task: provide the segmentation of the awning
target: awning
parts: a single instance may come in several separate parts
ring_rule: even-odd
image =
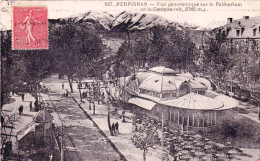
[[[17,132],[17,139],[20,140],[21,139],[25,136],[30,132],[35,130],[35,124],[33,121],[31,122],[24,127],[24,128]]]
[[[216,109],[217,110],[224,110],[231,109],[235,107],[238,107],[239,105],[239,101],[238,101],[235,99],[225,95],[220,95],[216,97],[215,96],[214,100],[222,101],[224,105],[222,108]]]
[[[156,104],[155,102],[139,98],[130,98],[128,101],[129,103],[134,104],[147,110],[152,110],[152,109]]]
[[[209,97],[206,97],[206,96],[194,93],[190,93],[176,99],[163,101],[162,103],[167,105],[170,106],[176,107],[184,109],[202,110],[212,110],[220,108],[222,108],[224,105],[222,101],[213,99]]]

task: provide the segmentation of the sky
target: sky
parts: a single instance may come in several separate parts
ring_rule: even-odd
[[[160,2],[166,2],[166,4],[173,2],[199,2],[197,3],[206,2],[211,2],[215,5],[212,7],[206,7],[207,11],[203,12],[196,11],[186,12],[173,11],[169,12],[151,11],[141,11],[141,9],[147,7],[125,6],[116,6],[118,2],[133,2],[132,0],[130,1],[113,1],[113,7],[111,6],[105,6],[105,2],[112,2],[112,1],[20,1],[9,4],[5,1],[0,2],[1,3],[0,18],[0,25],[7,29],[11,29],[12,15],[12,6],[46,6],[48,9],[48,17],[51,19],[59,18],[63,18],[82,13],[90,11],[94,11],[101,12],[105,11],[115,15],[123,11],[138,12],[143,13],[147,13],[159,15],[171,21],[178,22],[182,23],[187,22],[190,24],[195,24],[199,26],[206,27],[213,21],[222,23],[226,23],[227,18],[231,17],[235,19],[243,18],[241,17],[245,16],[249,16],[251,17],[260,16],[260,1],[258,0],[245,1],[243,0],[231,1],[233,2],[242,4],[242,7],[230,7],[216,6],[217,1],[201,0],[189,1],[185,0],[165,1],[157,1]],[[153,3],[156,7],[156,1],[150,1],[147,3]],[[219,2],[230,2],[225,0],[224,0]]]

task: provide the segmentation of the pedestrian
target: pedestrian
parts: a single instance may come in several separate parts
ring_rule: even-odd
[[[85,98],[85,92],[83,90],[82,94],[82,98]]]
[[[115,133],[115,124],[113,122],[112,127],[112,135],[116,134]]]
[[[66,93],[66,97],[68,97],[68,90]]]
[[[21,94],[22,100],[23,102],[24,100],[24,94],[23,93]]]
[[[22,105],[18,108],[19,112],[19,114],[20,116],[23,112],[23,105]]]
[[[37,107],[38,107],[38,104],[37,99],[34,103],[34,106]]]
[[[123,117],[122,122],[126,122],[125,117],[125,111],[122,111],[122,119]]]
[[[4,118],[1,114],[1,127],[3,127],[4,122]]]
[[[64,89],[64,83],[62,83],[62,89]]]
[[[105,96],[104,92],[102,92],[101,96],[101,100],[104,105]]]
[[[30,102],[29,107],[30,107],[30,111],[32,111],[32,102]]]
[[[116,122],[115,127],[116,134],[117,132],[119,135],[119,126],[118,122]]]

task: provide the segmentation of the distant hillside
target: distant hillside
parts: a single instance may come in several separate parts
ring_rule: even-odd
[[[106,12],[87,12],[82,14],[71,16],[67,18],[63,18],[55,20],[51,20],[52,22],[56,21],[63,22],[70,22],[76,24],[83,24],[96,27],[99,26],[103,29],[107,30],[120,31],[128,30],[129,31],[142,30],[151,28],[156,26],[165,27],[163,28],[171,27],[175,27],[180,30],[184,29],[183,28],[182,26],[175,22],[171,22],[164,18],[163,17],[151,14],[145,14],[128,12],[124,11],[116,15],[113,15]]]
[[[87,27],[96,31],[98,30],[98,33],[101,38],[103,43],[107,48],[106,53],[109,54],[117,52],[119,48],[124,41],[127,41],[127,37],[126,33],[130,31],[131,32],[138,32],[137,36],[138,35],[142,35],[142,31],[146,32],[150,29],[156,27],[160,27],[161,29],[174,28],[178,30],[185,30],[189,28],[188,24],[185,25],[185,27],[175,22],[171,22],[164,18],[160,16],[151,14],[146,14],[127,12],[122,12],[116,15],[111,14],[106,12],[95,12],[91,12],[87,12],[82,14],[71,16],[67,18],[54,19],[48,20],[53,26],[67,23],[71,23],[77,25],[82,25]],[[190,26],[193,27],[195,26]]]

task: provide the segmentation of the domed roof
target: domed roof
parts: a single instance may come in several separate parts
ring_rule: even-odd
[[[196,79],[194,80],[200,83],[205,85],[208,89],[212,89],[211,84],[211,82],[205,78],[199,77],[193,78]]]
[[[161,66],[157,66],[159,67],[154,67],[149,69],[149,71],[156,72],[154,73],[167,74],[177,74],[177,72],[172,69]]]
[[[176,81],[174,78],[175,77],[170,76],[154,75],[153,75],[149,77],[142,82],[139,87],[141,89],[143,89],[151,91],[159,92],[169,90],[174,91],[172,90],[177,90]]]
[[[224,107],[224,105],[222,101],[213,99],[209,97],[204,96],[199,94],[191,93],[188,94],[183,96],[177,99],[173,100],[165,101],[165,104],[176,107],[186,109],[206,110],[220,109],[220,108]]]

